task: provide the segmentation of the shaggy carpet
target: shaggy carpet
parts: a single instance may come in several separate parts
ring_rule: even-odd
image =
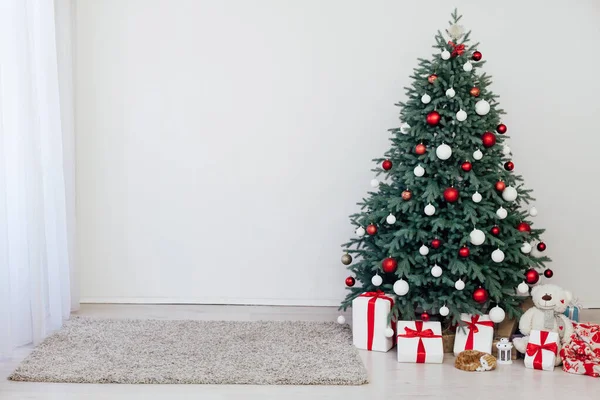
[[[357,351],[353,346],[349,327],[332,322],[277,321],[249,322],[225,321],[92,319],[74,316],[62,329],[47,338],[28,356],[8,379],[18,381],[88,383],[159,384],[227,384],[330,385],[359,385],[367,382],[367,373]]]

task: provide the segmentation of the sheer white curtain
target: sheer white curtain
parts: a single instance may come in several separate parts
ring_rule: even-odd
[[[0,356],[8,356],[15,347],[42,340],[47,334],[60,327],[72,309],[71,288],[71,276],[74,224],[73,105],[72,93],[70,37],[70,1],[57,1],[56,6],[52,0],[0,0]]]

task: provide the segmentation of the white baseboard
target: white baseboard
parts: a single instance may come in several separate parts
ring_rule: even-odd
[[[207,304],[230,305],[258,305],[281,306],[317,306],[338,307],[342,299],[271,299],[267,298],[257,299],[239,298],[241,299],[221,298],[188,298],[168,297],[164,298],[158,297],[82,297],[79,303],[120,304]]]

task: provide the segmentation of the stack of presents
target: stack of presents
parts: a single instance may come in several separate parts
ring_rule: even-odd
[[[393,295],[388,295],[381,292],[370,292],[357,297],[352,303],[353,327],[353,341],[356,348],[374,351],[387,352],[396,345],[398,362],[415,363],[443,363],[444,353],[452,353],[457,356],[466,350],[476,350],[483,353],[493,354],[497,352],[497,345],[503,337],[503,344],[507,343],[507,338],[511,340],[524,336],[518,332],[519,319],[507,319],[495,325],[487,315],[479,315],[461,314],[461,321],[453,331],[443,329],[440,321],[390,321],[389,315],[395,300]],[[524,357],[524,365],[529,368],[545,370],[554,370],[559,352],[559,335],[555,332],[532,330],[529,334],[529,340]],[[564,312],[572,321],[579,321],[579,309],[575,305]],[[533,303],[529,297],[522,305],[523,312],[533,307]],[[508,356],[513,360],[520,356],[514,349]]]

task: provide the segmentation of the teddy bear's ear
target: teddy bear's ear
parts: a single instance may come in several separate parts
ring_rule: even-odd
[[[565,300],[568,304],[569,303],[572,301],[573,297],[572,293],[570,291],[566,290],[564,291],[565,295]]]

